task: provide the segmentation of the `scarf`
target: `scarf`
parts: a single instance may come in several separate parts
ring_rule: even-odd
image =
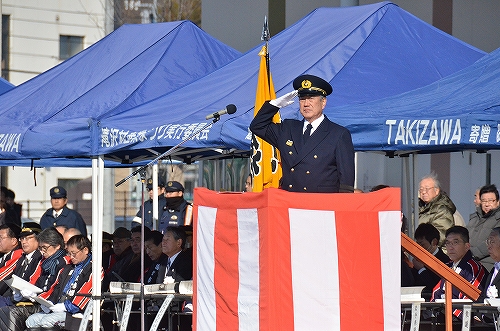
[[[179,207],[184,201],[184,197],[182,196],[180,197],[167,197],[166,200],[166,209],[175,210],[179,211]]]
[[[60,263],[59,258],[65,255],[66,251],[64,249],[60,249],[57,251],[52,255],[47,258],[43,261],[41,266],[44,273],[47,273],[51,275],[55,275],[56,271],[56,269],[59,264]]]

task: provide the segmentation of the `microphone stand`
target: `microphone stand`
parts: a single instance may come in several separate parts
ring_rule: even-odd
[[[137,174],[140,174],[142,185],[142,211],[141,234],[141,240],[144,244],[145,213],[144,206],[144,186],[146,173],[146,169],[154,164],[170,155],[180,147],[180,146],[203,130],[220,120],[220,114],[214,112],[213,116],[214,116],[213,120],[205,125],[201,128],[193,132],[179,143],[168,150],[151,161],[147,164],[132,172],[132,173],[115,184],[115,188],[119,186]],[[146,311],[145,311],[144,288],[144,245],[141,245],[141,277],[140,279],[141,283],[140,296],[141,316],[140,321],[141,327],[141,331],[145,331],[145,317]]]
[[[115,184],[115,188],[119,186],[137,174],[158,162],[158,161],[163,159],[172,154],[182,145],[196,135],[208,127],[214,124],[220,120],[220,114],[214,112],[213,116],[214,116],[213,120],[202,127],[194,131],[187,137],[177,144],[145,165],[132,172],[132,173],[121,180]]]

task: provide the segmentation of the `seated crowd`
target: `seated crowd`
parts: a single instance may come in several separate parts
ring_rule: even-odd
[[[500,210],[499,193],[495,185],[485,185],[476,191],[475,201],[476,209],[470,216],[469,222],[465,225],[455,219],[456,208],[452,201],[441,189],[435,175],[428,175],[421,180],[419,189],[420,197],[419,225],[415,231],[414,241],[481,291],[481,296],[475,301],[482,304],[486,298],[500,298],[496,287],[500,285],[500,276],[497,272],[500,268]],[[422,296],[428,301],[434,301],[445,298],[444,280],[432,271],[428,270],[422,262],[410,256],[405,255],[406,259],[402,269],[402,283],[406,286],[424,286]],[[453,299],[467,299],[466,295],[454,287],[451,294]],[[485,314],[474,317],[474,323],[492,322]],[[456,309],[452,312],[456,318],[462,318],[462,310]],[[410,274],[406,271],[411,268]]]
[[[14,224],[0,224],[0,280],[8,280],[15,275],[41,289],[42,293],[35,293],[27,289],[19,290],[13,289],[4,282],[0,282],[0,330],[11,331],[37,330],[41,328],[54,329],[78,330],[81,318],[89,301],[92,288],[92,256],[90,240],[73,228],[66,229],[51,227],[42,230],[39,224],[29,222],[22,228]],[[107,292],[111,281],[141,282],[141,245],[145,250],[145,258],[142,276],[145,284],[158,284],[192,279],[193,265],[193,255],[192,248],[185,248],[187,234],[183,227],[167,227],[163,233],[145,227],[144,242],[141,244],[141,227],[137,226],[129,230],[122,227],[117,228],[113,234],[103,233],[103,292]],[[52,307],[47,307],[37,301],[38,296],[53,303]],[[135,330],[137,321],[132,318],[129,323],[129,330]],[[108,325],[104,330],[113,330],[112,326]],[[65,238],[64,234],[72,234],[69,238]],[[103,327],[107,316],[103,316]]]

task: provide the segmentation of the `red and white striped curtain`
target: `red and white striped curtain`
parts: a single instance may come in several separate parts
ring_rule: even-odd
[[[194,302],[193,328],[198,331],[321,330],[400,330],[400,223],[401,217],[399,188],[390,188],[371,193],[357,194],[347,193],[341,194],[294,193],[271,188],[259,193],[220,193],[197,187],[194,198],[195,210],[194,233],[195,237]]]

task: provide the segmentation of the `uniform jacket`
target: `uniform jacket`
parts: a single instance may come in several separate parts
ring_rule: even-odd
[[[161,217],[158,229],[163,234],[165,230],[168,226],[173,226],[192,225],[192,220],[193,214],[192,212],[193,208],[192,204],[184,200],[177,209],[168,209],[165,205],[165,209],[162,214]]]
[[[187,249],[180,252],[173,262],[168,270],[166,270],[167,260],[164,260],[164,262],[160,268],[158,274],[157,283],[163,283],[165,276],[170,276],[174,278],[175,282],[183,281],[192,279],[193,269],[193,253],[192,249]]]
[[[454,219],[453,215],[456,211],[456,207],[449,197],[442,190],[436,197],[426,204],[421,200],[419,200],[419,224],[426,223],[432,224],[440,233],[440,241],[439,245],[442,246],[444,242],[446,230],[453,226],[454,226]]]
[[[418,270],[414,269],[415,273],[414,271],[416,281],[416,285],[425,286],[422,292],[427,294],[432,293],[433,289],[437,285],[441,278],[436,273],[426,268],[418,274]],[[450,258],[443,252],[441,248],[438,248],[438,252],[434,256],[442,262],[446,264],[450,261]]]
[[[57,278],[65,267],[69,264],[70,258],[64,254],[57,258],[58,262],[57,266],[52,274],[49,270],[45,270],[42,268],[42,264],[46,259],[43,258],[39,260],[35,270],[29,279],[29,283],[33,284],[41,289],[49,295],[51,294],[55,287]],[[23,301],[27,301],[27,299],[23,299]]]
[[[62,271],[57,279],[54,289],[51,293],[44,292],[40,294],[40,296],[56,304],[67,300],[79,310],[79,312],[83,312],[91,298],[88,296],[82,296],[77,294],[92,294],[92,265],[91,261],[87,261],[90,257],[86,260],[82,262],[83,268],[78,276],[71,283],[68,291],[64,294],[64,289],[69,281],[71,281],[72,276],[75,271],[76,265],[72,264],[68,264]],[[77,311],[71,312],[76,313]]]
[[[42,257],[41,252],[37,249],[32,253],[31,260],[27,261],[27,256],[24,252],[18,260],[12,273],[13,274],[29,282],[31,279]],[[0,295],[5,296],[11,296],[12,292],[11,288],[4,282],[0,282]],[[9,278],[13,277],[11,275]]]
[[[0,264],[0,280],[5,280],[3,279],[11,278],[10,277],[16,266],[17,262],[21,257],[23,253],[22,249],[18,248],[17,248],[2,256]]]
[[[458,264],[456,271],[460,270],[459,274],[475,287],[479,288],[481,291],[485,288],[486,280],[488,276],[488,271],[483,267],[481,263],[473,259],[472,254],[469,249],[464,256]],[[435,287],[432,294],[431,301],[435,301],[437,299],[444,298],[444,291],[445,281],[441,280]],[[452,294],[452,298],[457,299],[463,299],[468,298],[461,292],[459,292],[457,288],[453,287]],[[463,311],[456,309],[452,312],[455,316],[460,317]],[[453,261],[450,261],[446,264],[450,267],[454,266],[453,265]]]
[[[491,270],[494,263],[493,259],[489,256],[486,241],[492,229],[496,227],[500,226],[500,208],[493,210],[486,214],[483,213],[481,207],[477,207],[476,212],[470,215],[470,219],[467,227],[469,232],[472,255],[483,264],[487,270]]]
[[[58,226],[62,225],[68,228],[77,228],[83,234],[81,235],[87,236],[87,232],[86,225],[81,215],[77,212],[65,206],[64,207],[60,215],[56,219],[53,215],[53,208],[49,208],[42,216],[40,220],[40,225],[42,230],[54,226]]]
[[[145,221],[144,225],[150,229],[153,229],[153,201],[154,200],[150,199],[144,202],[145,217],[144,215]],[[158,218],[160,219],[164,210],[165,205],[166,203],[166,199],[164,195],[160,195],[159,197],[158,195]],[[136,215],[138,217],[142,218],[142,204],[139,210]]]
[[[157,283],[160,270],[161,267],[164,274],[168,256],[162,253],[160,257],[159,257],[157,261],[153,261],[149,268],[145,271],[144,278],[144,284],[148,285],[149,284],[153,284]]]
[[[311,135],[304,145],[303,138],[303,121],[288,119],[278,124],[272,123],[272,118],[279,109],[266,101],[250,124],[250,129],[253,133],[279,149],[281,154],[282,176],[280,185],[282,189],[295,192],[352,192],[354,183],[354,150],[350,132],[345,128],[329,120],[326,116],[319,126]]]
[[[493,269],[488,276],[486,280],[485,285],[481,293],[481,294],[477,300],[478,303],[483,303],[485,298],[487,298],[487,290],[490,285],[495,286],[496,286],[498,292],[500,295],[500,272],[498,273],[492,281],[491,277],[493,276]]]

